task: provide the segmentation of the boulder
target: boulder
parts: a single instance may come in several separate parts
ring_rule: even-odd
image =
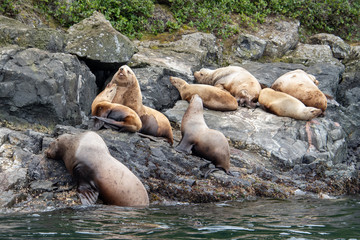
[[[330,46],[331,49],[334,57],[338,59],[344,59],[348,57],[352,48],[339,37],[332,34],[323,33],[319,33],[314,35],[310,37],[309,42],[310,40],[310,44],[319,44],[326,45]]]
[[[96,89],[95,78],[87,66],[72,55],[61,53],[52,53],[34,48],[26,49],[15,47],[0,48],[0,67],[1,71],[0,80],[0,111],[3,119],[34,123],[50,126],[59,123],[64,123],[72,125],[82,124],[89,114],[92,101],[96,95]]]
[[[18,21],[4,16],[0,16],[0,46],[5,46],[14,44],[22,47],[29,48],[36,48],[53,52],[63,52],[65,45],[65,34],[61,31],[50,28],[31,27],[22,23]]]
[[[145,66],[162,67],[169,70],[183,75],[190,79],[193,79],[193,72],[201,68],[206,63],[218,62],[222,57],[222,50],[216,43],[216,38],[213,34],[197,33],[182,35],[181,39],[173,42],[148,41],[138,42],[138,46],[139,52],[135,54],[131,60],[129,65],[133,67],[143,67]]]
[[[240,34],[232,48],[235,53],[235,57],[236,56],[242,59],[249,60],[256,60],[262,57],[266,48],[267,44],[268,43],[264,40],[255,36],[248,34]]]
[[[278,58],[283,56],[287,52],[295,48],[299,41],[299,36],[298,29],[300,25],[299,21],[295,20],[289,20],[285,21],[274,18],[268,18],[265,23],[260,26],[258,31],[256,31],[255,35],[260,38],[267,42],[265,50],[264,55],[274,58]]]
[[[68,53],[74,54],[81,58],[84,58],[93,68],[100,69],[114,69],[127,62],[131,59],[132,55],[136,52],[136,48],[132,42],[128,38],[117,31],[112,27],[110,22],[99,12],[94,12],[93,15],[70,27],[67,32],[68,41],[65,50]]]
[[[290,52],[285,56],[282,59],[283,61],[293,63],[297,63],[302,64],[308,66],[318,63],[325,63],[323,62],[329,63],[335,65],[341,65],[340,61],[338,59],[334,58],[331,50],[330,46],[326,45],[315,45],[305,44],[299,43],[294,51]]]

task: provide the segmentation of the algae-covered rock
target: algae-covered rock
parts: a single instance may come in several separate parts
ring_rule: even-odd
[[[66,52],[73,54],[90,61],[94,61],[93,64],[98,63],[97,68],[115,68],[124,63],[128,62],[136,50],[134,44],[125,36],[115,30],[100,12],[94,12],[92,16],[83,20],[77,24],[71,26],[68,30],[68,38],[67,45],[65,49]]]
[[[63,52],[65,45],[65,35],[63,32],[53,29],[49,28],[45,28],[31,27],[22,23],[18,21],[4,16],[0,16],[0,46],[12,45],[14,44],[22,47],[31,48],[36,48],[53,52]]]

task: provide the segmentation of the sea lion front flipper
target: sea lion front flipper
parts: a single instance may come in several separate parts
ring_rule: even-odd
[[[91,205],[95,204],[97,200],[99,195],[99,191],[96,188],[93,182],[91,182],[89,183],[84,181],[78,184],[77,192],[82,204],[85,205]]]
[[[188,140],[188,139],[185,134],[185,136],[184,136],[181,140],[179,144],[175,147],[175,150],[189,154],[191,154],[193,146],[194,146],[194,143],[193,142]]]

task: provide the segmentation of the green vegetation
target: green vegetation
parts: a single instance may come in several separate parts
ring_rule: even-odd
[[[64,0],[33,0],[36,6],[47,14],[55,18],[62,26],[67,27],[91,15],[93,11],[98,11],[104,14],[117,30],[132,38],[141,38],[142,34],[146,32],[156,34],[176,30],[185,25],[196,28],[201,31],[212,32],[222,38],[227,38],[239,32],[240,28],[248,27],[252,28],[261,23],[269,16],[283,16],[300,20],[302,30],[307,34],[312,34],[318,32],[332,33],[348,40],[360,41],[360,4],[359,0],[289,0],[285,1],[275,0],[171,0],[164,1],[148,0],[74,0],[69,3]],[[174,16],[173,20],[155,19],[153,15],[155,4],[160,3],[167,5]],[[13,9],[11,0],[0,0],[0,12],[8,13],[7,9]]]

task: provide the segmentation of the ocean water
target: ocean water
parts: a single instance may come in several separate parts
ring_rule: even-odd
[[[98,205],[87,207],[78,207],[28,213],[6,213],[0,214],[0,239],[360,239],[360,198],[353,198],[325,199],[300,199],[284,200],[262,199],[254,201],[238,201],[207,204],[182,204],[154,205],[144,208],[127,208],[114,206]]]

